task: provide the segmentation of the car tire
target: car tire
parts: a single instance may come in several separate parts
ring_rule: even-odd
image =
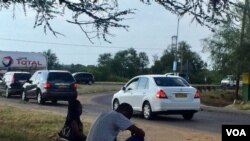
[[[54,104],[57,104],[57,100],[52,100],[53,105]]]
[[[193,117],[194,113],[185,113],[182,115],[185,120],[191,120]]]
[[[119,102],[116,98],[113,103],[113,110],[116,110],[117,109],[119,105]]]
[[[25,91],[22,92],[22,98],[21,96],[22,100],[23,101],[28,102],[29,100],[26,95]]]
[[[148,120],[153,119],[154,115],[153,113],[150,105],[149,102],[147,102],[143,104],[143,110],[142,108],[143,112],[143,117]]]
[[[11,96],[9,90],[9,88],[6,88],[5,93],[6,98],[10,98]]]
[[[93,81],[88,81],[88,85],[92,85],[93,83]]]
[[[38,90],[37,97],[37,103],[42,105],[45,104],[44,98],[43,100],[40,90],[39,92]]]

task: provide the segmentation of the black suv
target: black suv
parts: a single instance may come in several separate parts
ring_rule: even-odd
[[[77,72],[72,74],[75,79],[77,83],[85,83],[90,85],[94,83],[95,81],[93,74],[86,72]]]
[[[61,70],[39,70],[41,71],[36,71],[32,76],[29,81],[26,82],[23,86],[24,91],[23,91],[22,95],[22,99],[23,101],[27,101],[30,99],[37,99],[37,103],[39,104],[43,104],[47,101],[51,101],[55,104],[59,100],[67,101],[72,99],[76,99],[77,97],[77,85],[74,78],[73,77],[70,72]]]
[[[17,72],[6,72],[3,76],[1,81],[0,82],[0,91],[4,93],[4,95],[8,98],[12,95],[21,95],[22,93],[22,86],[31,76],[32,75],[28,72],[19,72],[15,71]]]

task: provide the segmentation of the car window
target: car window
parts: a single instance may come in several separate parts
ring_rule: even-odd
[[[189,85],[183,78],[173,77],[154,77],[155,82],[157,86],[173,86],[171,87],[180,86],[189,86]]]
[[[74,80],[71,74],[70,73],[60,72],[50,72],[48,76],[48,81],[72,81],[73,83]]]
[[[137,88],[138,84],[138,82],[139,78],[136,78],[131,81],[129,83],[126,88],[128,90],[133,90]]]
[[[147,89],[148,87],[148,78],[143,77],[139,79],[138,89]]]
[[[27,73],[17,73],[14,75],[16,81],[17,80],[29,80],[29,79],[31,75]]]

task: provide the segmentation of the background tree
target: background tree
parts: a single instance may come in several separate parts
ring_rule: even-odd
[[[146,53],[144,52],[140,52],[138,56],[138,59],[139,63],[138,61],[139,65],[138,63],[139,67],[139,72],[140,74],[144,74],[148,72],[146,71],[148,71],[146,67],[149,65],[149,59]]]
[[[123,80],[124,80],[124,78],[130,79],[130,78],[135,76],[139,74],[143,74],[147,72],[147,67],[149,63],[149,61],[148,57],[145,52],[139,52],[139,55],[136,50],[132,48],[129,49],[120,51],[115,54],[113,58],[110,53],[105,53],[100,55],[98,59],[98,67],[100,71],[99,71],[102,75],[103,73],[102,79],[105,80],[110,79],[114,81]]]
[[[208,48],[211,53],[213,64],[213,68],[216,70],[221,72],[222,74],[227,75],[231,74],[235,76],[237,81],[236,85],[235,96],[236,100],[238,97],[238,88],[239,84],[240,76],[243,72],[248,72],[250,71],[249,62],[250,56],[249,51],[250,43],[250,29],[249,31],[250,23],[249,12],[250,10],[248,1],[246,1],[245,5],[245,9],[237,8],[234,10],[236,11],[231,14],[237,16],[241,19],[242,19],[241,25],[237,25],[232,21],[230,21],[222,26],[220,28],[212,37],[213,38],[208,38],[204,40],[205,42],[206,48]]]
[[[98,66],[99,70],[98,73],[99,77],[97,77],[101,80],[107,80],[111,77],[112,73],[111,70],[112,72],[111,68],[112,70],[112,62],[113,64],[112,55],[109,53],[103,53],[105,54],[100,54],[98,60]]]
[[[192,52],[191,50],[191,46],[186,43],[187,42],[181,41],[183,42],[178,43],[178,53],[177,51],[178,61],[177,67],[178,65],[177,72],[181,73],[185,73],[189,75],[192,84],[193,83],[203,83],[204,77],[204,71],[206,68],[206,63],[203,62],[201,58],[196,52]],[[155,61],[153,66],[151,67],[151,71],[152,73],[163,74],[170,72],[174,71],[173,70],[172,65],[173,67],[173,62],[175,59],[175,57],[176,49],[171,47],[164,51],[164,52],[160,59]]]
[[[51,51],[51,49],[48,50],[43,52],[44,55],[48,57],[47,58],[48,63],[47,61],[48,69],[60,69],[61,67],[61,65],[60,65],[57,57],[56,54]]]

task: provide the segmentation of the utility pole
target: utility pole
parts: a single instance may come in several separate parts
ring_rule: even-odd
[[[173,71],[175,74],[176,76],[177,74],[177,66],[178,62],[177,64],[178,60],[177,62],[178,58],[178,41],[179,27],[179,23],[180,17],[178,14],[178,18],[177,16],[178,19],[177,24],[177,31],[176,36],[172,36],[172,48],[175,48],[175,58],[173,62]]]

